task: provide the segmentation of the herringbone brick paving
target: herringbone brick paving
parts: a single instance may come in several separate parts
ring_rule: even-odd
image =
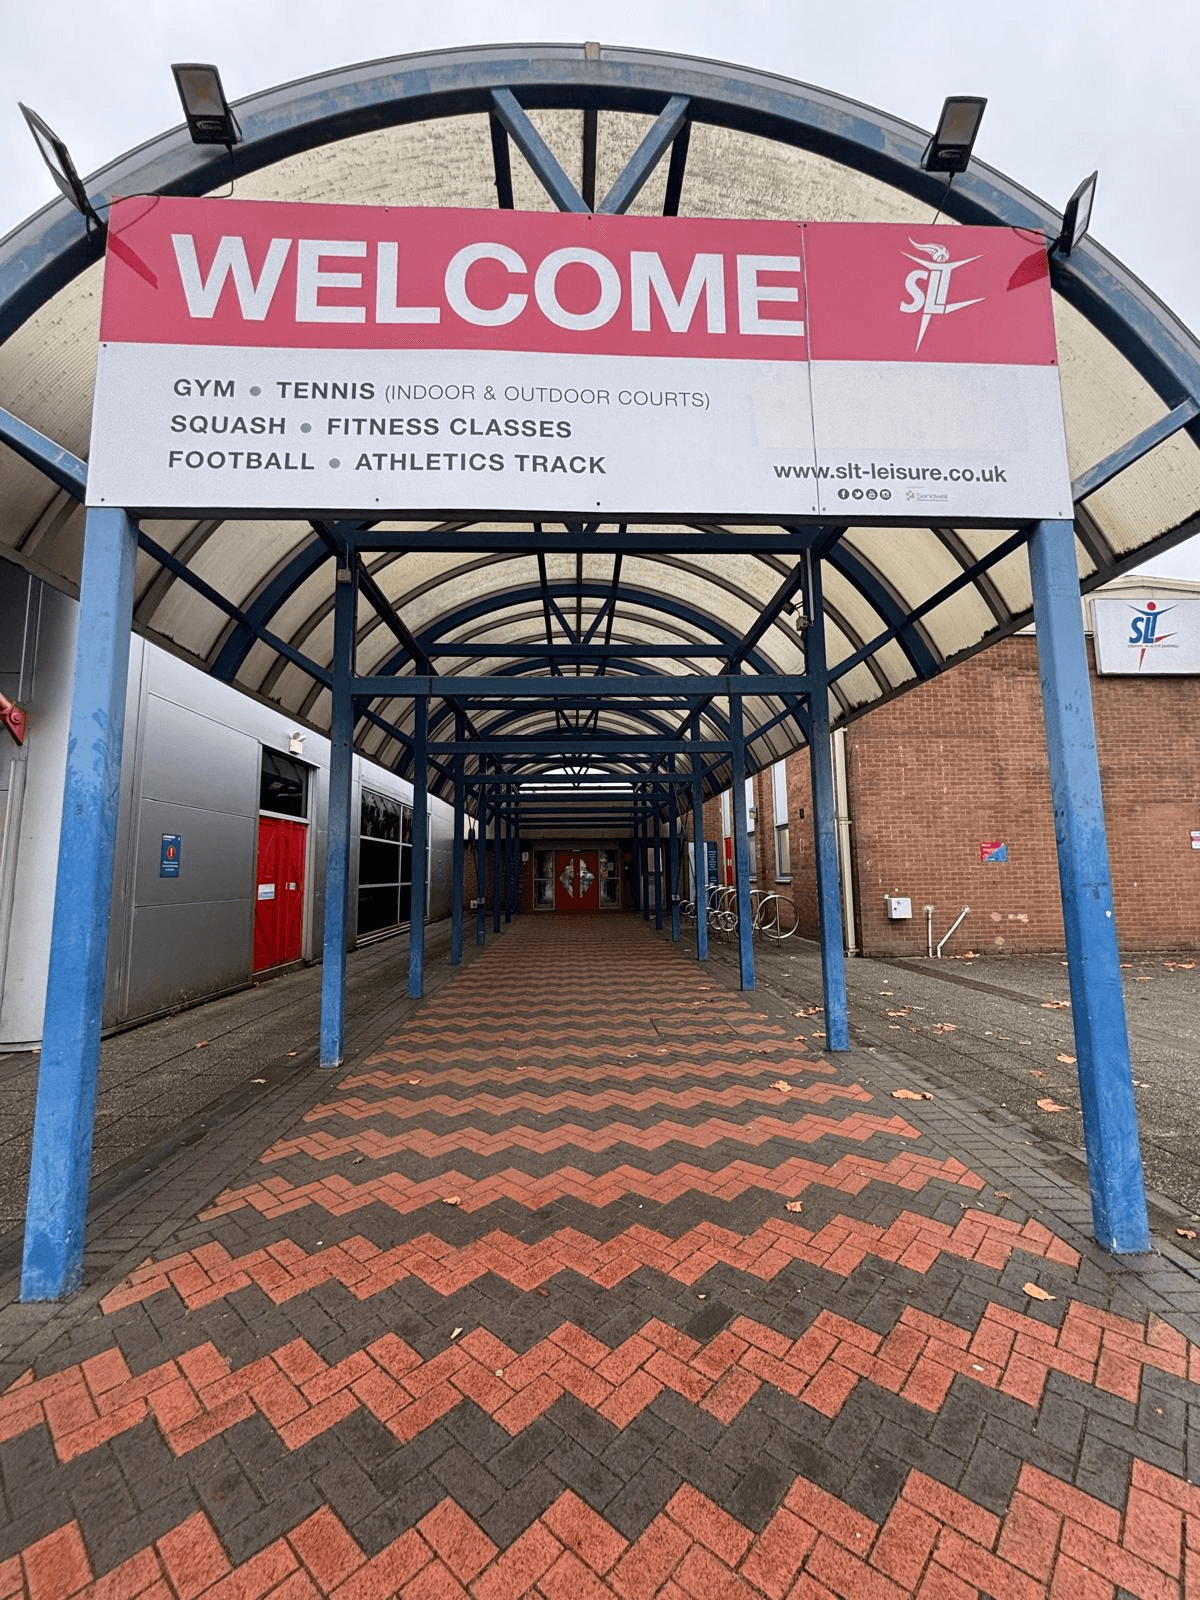
[[[175,1222],[154,1254],[120,1273],[0,1396],[0,1596],[303,1597],[712,1597],[1200,1596],[1200,1350],[1161,1307],[1169,1263],[1115,1264],[1054,1217],[1041,1217],[963,1155],[988,1148],[987,1130],[945,1103],[895,1105],[875,1054],[822,1059],[812,1017],[768,1016],[627,917],[518,922],[411,1016],[383,1051],[297,1107],[292,1127],[254,1146],[242,1177]]]

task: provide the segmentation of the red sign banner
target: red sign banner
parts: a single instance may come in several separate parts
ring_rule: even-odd
[[[110,220],[88,502],[149,510],[466,510],[743,517],[854,515],[855,519],[1000,521],[1071,514],[1045,244],[1018,230],[384,208],[140,197],[115,203]]]

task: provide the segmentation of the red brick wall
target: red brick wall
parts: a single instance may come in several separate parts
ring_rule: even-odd
[[[926,950],[925,904],[933,904],[934,943],[942,937],[965,904],[971,911],[946,948],[946,955],[1061,950],[1063,934],[1035,639],[1008,639],[854,723],[845,733],[859,946],[868,954],[915,954]],[[1092,677],[1119,940],[1125,949],[1200,948],[1200,852],[1190,849],[1190,830],[1200,827],[1200,691],[1196,679]],[[792,868],[790,889],[804,933],[816,935],[816,914],[807,754],[790,759],[788,781]],[[764,775],[758,813],[759,887],[775,888],[769,775]],[[912,899],[912,921],[888,921],[884,902],[889,894]],[[981,863],[980,844],[995,839],[1008,844],[1008,863]],[[719,807],[709,806],[705,825],[719,838]]]

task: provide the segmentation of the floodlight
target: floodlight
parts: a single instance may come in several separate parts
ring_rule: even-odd
[[[1088,231],[1099,171],[1095,171],[1080,184],[1069,199],[1064,211],[1062,227],[1059,235],[1051,245],[1048,253],[1057,252],[1062,255],[1069,255],[1082,240]]]
[[[24,117],[36,144],[57,186],[74,207],[89,221],[103,228],[103,222],[93,207],[64,142],[37,113],[18,101],[20,111]]]
[[[953,96],[946,99],[936,128],[921,158],[921,166],[925,171],[957,174],[966,170],[987,102],[985,97],[967,96]]]
[[[241,131],[236,118],[226,99],[217,68],[212,64],[188,63],[171,65],[192,141],[199,145],[216,144],[230,146],[241,141]]]

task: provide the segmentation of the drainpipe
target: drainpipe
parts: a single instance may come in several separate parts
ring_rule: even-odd
[[[950,928],[937,946],[936,952],[937,958],[941,958],[943,948],[962,922],[970,910],[970,906],[964,906]]]
[[[845,729],[837,728],[832,732],[835,820],[842,891],[845,948],[848,955],[855,956],[857,952],[855,937],[855,910],[850,843],[850,821],[845,749]]]
[[[929,958],[933,958],[933,940],[932,935],[934,908],[933,904],[928,904],[923,907],[927,923],[927,954]]]

